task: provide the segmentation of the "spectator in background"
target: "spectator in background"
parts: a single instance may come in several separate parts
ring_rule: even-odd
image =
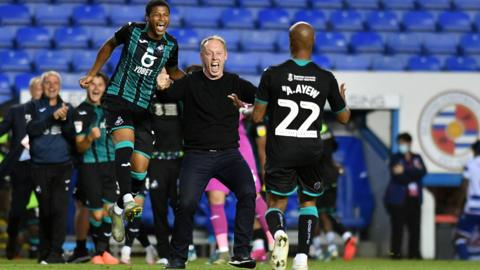
[[[408,258],[413,259],[421,259],[420,248],[420,224],[422,196],[422,179],[427,173],[423,160],[419,154],[412,153],[411,149],[412,139],[411,135],[407,133],[398,134],[397,140],[399,152],[394,154],[391,158],[389,167],[391,172],[391,178],[385,194],[384,200],[391,222],[391,246],[390,257],[393,259],[401,259],[403,255],[401,251],[404,227],[406,226],[409,234],[408,254]]]
[[[10,173],[12,190],[11,195],[10,211],[8,219],[8,227],[7,231],[9,238],[6,251],[6,258],[11,259],[19,255],[18,235],[19,231],[26,224],[23,224],[27,217],[27,211],[26,207],[33,189],[33,184],[30,169],[30,158],[28,141],[28,137],[26,133],[26,121],[30,120],[30,115],[26,113],[25,109],[28,103],[10,107],[4,119],[0,124],[0,137],[11,130],[12,134],[9,153],[0,165],[0,175],[2,177]],[[38,100],[42,95],[42,91],[41,82],[39,77],[35,77],[30,80],[29,87],[30,93],[32,100]]]
[[[467,260],[470,259],[470,253],[467,246],[473,242],[471,241],[475,234],[477,229],[480,225],[480,141],[477,140],[472,146],[472,149],[474,154],[474,158],[468,162],[465,168],[463,176],[464,180],[462,187],[467,186],[466,201],[463,214],[461,216],[458,223],[455,239],[455,246],[458,257],[463,260]]]
[[[26,107],[26,112],[31,118],[27,123],[26,131],[30,139],[30,151],[32,163],[32,175],[40,210],[40,251],[39,262],[43,264],[56,263],[64,263],[62,246],[65,239],[66,231],[67,213],[69,193],[69,186],[72,169],[71,147],[74,141],[73,114],[73,109],[71,105],[63,102],[60,96],[61,80],[60,74],[54,71],[49,71],[42,74],[41,78],[43,91],[42,99],[30,102]]]

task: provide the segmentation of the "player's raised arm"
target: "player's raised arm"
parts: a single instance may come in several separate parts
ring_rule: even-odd
[[[96,75],[107,61],[110,57],[116,46],[117,47],[118,46],[118,42],[117,42],[115,37],[112,37],[104,43],[98,52],[97,55],[96,59],[93,65],[90,69],[86,76],[80,79],[80,86],[83,88],[87,88],[88,86],[93,80]]]

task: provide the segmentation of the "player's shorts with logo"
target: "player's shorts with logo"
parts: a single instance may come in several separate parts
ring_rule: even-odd
[[[284,196],[288,196],[298,191],[306,195],[314,197],[318,197],[322,195],[324,191],[325,176],[323,172],[324,165],[320,160],[306,166],[288,167],[275,166],[267,161],[265,168],[265,183],[267,192],[277,195]]]
[[[105,162],[103,163],[86,163],[79,165],[78,183],[78,188],[81,192],[82,196],[84,196],[83,201],[87,208],[94,210],[101,210],[104,204],[110,204],[116,201],[119,194],[119,192],[115,176],[115,162]]]
[[[138,152],[148,158],[150,158],[153,151],[154,143],[154,134],[151,125],[151,121],[152,115],[148,110],[142,109],[131,104],[118,97],[107,95],[103,100],[102,105],[105,109],[107,127],[110,133],[118,129],[126,128],[134,130],[135,136],[135,140],[134,144],[135,152]]]

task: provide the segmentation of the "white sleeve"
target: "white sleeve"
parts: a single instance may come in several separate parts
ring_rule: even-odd
[[[470,169],[470,164],[470,163],[466,165],[468,166],[465,166],[463,174],[463,178],[467,179],[471,179],[471,173],[469,167]]]

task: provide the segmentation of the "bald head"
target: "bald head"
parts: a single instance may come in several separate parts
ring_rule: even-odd
[[[289,32],[290,44],[290,48],[292,56],[296,57],[299,53],[302,54],[306,54],[306,53],[311,55],[313,48],[315,36],[315,32],[313,28],[309,23],[303,22],[298,22],[291,26]]]

